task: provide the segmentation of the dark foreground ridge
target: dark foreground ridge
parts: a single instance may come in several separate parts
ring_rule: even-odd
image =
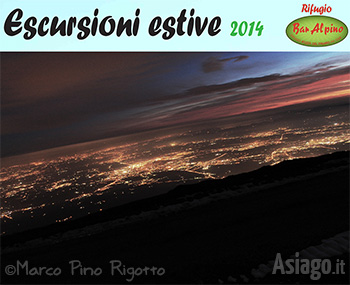
[[[202,181],[196,184],[184,185],[179,186],[165,194],[132,202],[96,213],[80,218],[35,229],[9,235],[5,235],[2,239],[2,246],[5,247],[18,243],[37,238],[43,238],[66,231],[108,221],[149,211],[158,209],[160,207],[177,204],[207,196],[209,194],[218,193],[230,190],[238,190],[244,188],[259,186],[288,179],[295,179],[298,177],[306,175],[315,175],[323,170],[328,170],[333,167],[349,167],[349,152],[343,151],[311,158],[290,160],[278,164],[273,166],[265,166],[252,172],[229,176],[223,179],[211,180]]]
[[[111,276],[110,271],[110,260],[119,260],[127,267],[139,267],[152,266],[163,267],[167,273],[161,276],[135,276],[132,283],[217,283],[222,276],[231,276],[248,275],[252,268],[275,258],[277,253],[281,253],[285,258],[309,246],[320,244],[321,240],[349,230],[349,152],[340,152],[313,158],[286,161],[274,166],[263,167],[258,170],[217,180],[208,180],[197,184],[180,186],[165,194],[125,205],[70,222],[3,237],[1,246],[4,248],[36,238],[44,238],[67,231],[153,210],[172,205],[195,201],[215,194],[232,192],[249,193],[215,201],[142,222],[122,225],[98,234],[70,240],[47,246],[40,246],[2,255],[2,274],[5,265],[27,260],[31,266],[45,266],[60,267],[63,273],[57,277],[16,275],[12,276],[2,275],[5,283],[57,284],[62,283],[126,283],[129,276],[118,274]],[[70,260],[79,260],[83,266],[103,269],[101,276],[88,276],[78,273],[71,275],[69,264]],[[315,283],[328,283],[348,284],[348,271],[346,275],[336,275],[320,280]],[[288,278],[283,276],[275,283],[289,283]],[[346,254],[342,256],[348,269],[349,256]],[[300,279],[305,283],[311,280],[307,279]],[[268,283],[273,283],[275,279],[269,279]],[[249,192],[252,188],[258,191]]]

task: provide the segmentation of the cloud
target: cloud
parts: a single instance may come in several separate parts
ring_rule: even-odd
[[[79,53],[45,54],[8,53],[2,54],[1,117],[3,155],[56,146],[137,132],[152,129],[211,119],[293,104],[301,102],[344,95],[349,90],[348,83],[349,65],[340,60],[336,62],[330,60],[325,64],[304,64],[294,72],[286,72],[284,68],[285,63],[283,57],[283,68],[271,69],[266,67],[265,63],[275,60],[275,53],[271,57],[264,55],[264,62],[254,54],[249,54],[249,65],[257,72],[236,76],[236,72],[241,72],[241,64],[237,64],[238,68],[227,73],[228,66],[247,59],[245,55],[229,57],[222,54],[209,54],[195,53]],[[226,72],[213,74],[221,69]]]
[[[210,57],[202,63],[202,70],[204,73],[208,73],[218,71],[223,69],[224,63],[231,61],[234,62],[240,62],[250,57],[248,56],[242,56],[244,55],[240,56],[232,57],[228,58],[220,59],[216,57]]]
[[[126,110],[132,108],[142,99],[157,94],[156,86],[153,87],[154,79],[167,73],[171,67],[182,59],[181,55],[173,54],[169,55],[160,53],[6,53],[1,55],[1,90],[2,134],[15,134],[23,132],[46,130],[56,128],[68,127],[73,124],[83,122],[92,117],[106,113]]]
[[[338,68],[312,68],[312,71],[306,70],[287,75],[273,74],[260,77],[255,77],[247,78],[222,84],[204,85],[189,89],[185,92],[159,98],[152,103],[159,103],[152,106],[152,114],[148,113],[144,114],[143,122],[150,122],[158,126],[162,126],[193,122],[197,120],[206,120],[235,115],[245,112],[247,113],[312,101],[341,97],[349,95],[348,86],[348,78],[349,66],[342,66]]]

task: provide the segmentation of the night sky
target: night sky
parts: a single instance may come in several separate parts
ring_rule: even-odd
[[[350,58],[349,53],[327,53],[321,52],[309,53],[245,53],[1,53],[1,128],[2,157],[81,142],[139,132],[152,129],[182,124],[189,124],[205,120],[291,105],[306,102],[345,96],[349,96],[349,70]]]

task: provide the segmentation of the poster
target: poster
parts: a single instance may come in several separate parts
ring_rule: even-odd
[[[348,34],[350,5],[348,1],[214,1],[79,1],[8,0],[0,2],[1,101],[1,284],[317,284],[349,284],[349,150],[350,40]]]

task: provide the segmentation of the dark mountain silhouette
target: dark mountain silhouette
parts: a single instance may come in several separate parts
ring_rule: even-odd
[[[180,186],[162,195],[130,203],[73,221],[2,237],[2,248],[11,247],[29,240],[40,238],[45,239],[54,236],[58,238],[65,232],[104,223],[128,216],[141,214],[172,206],[180,205],[179,210],[158,216],[153,219],[117,226],[98,233],[56,243],[54,237],[51,245],[42,245],[2,254],[3,265],[11,264],[20,258],[34,264],[66,267],[69,261],[76,259],[89,266],[101,266],[107,271],[109,260],[117,259],[130,266],[154,265],[166,268],[166,273],[163,277],[143,276],[134,279],[133,283],[217,283],[218,278],[231,275],[248,274],[253,267],[275,258],[277,252],[288,256],[304,248],[320,243],[322,239],[327,238],[349,229],[349,152],[339,152],[318,157],[286,161],[274,166],[267,166],[251,172],[228,177],[220,180],[207,180],[197,184]],[[19,276],[4,276],[5,283],[126,283],[125,276],[71,276],[66,268],[61,276],[56,277],[30,276],[23,279]],[[342,276],[336,276],[336,283],[347,283]],[[195,207],[180,208],[193,202],[197,203]],[[286,281],[278,278],[278,283]],[[333,282],[328,278],[325,283]]]
[[[61,224],[56,224],[37,229],[27,231],[23,233],[18,233],[3,237],[2,244],[6,246],[16,243],[39,237],[44,237],[80,227],[103,222],[114,219],[137,214],[143,212],[157,209],[162,206],[174,205],[186,201],[190,201],[215,193],[232,190],[240,190],[244,193],[244,189],[280,181],[284,179],[295,179],[300,178],[305,175],[316,175],[321,171],[336,167],[349,167],[349,152],[336,152],[336,153],[315,157],[285,161],[273,166],[266,166],[251,172],[226,177],[225,179],[209,180],[203,181],[196,184],[184,185],[178,186],[174,189],[164,194],[136,201],[100,212],[95,213],[86,217],[68,221]]]

